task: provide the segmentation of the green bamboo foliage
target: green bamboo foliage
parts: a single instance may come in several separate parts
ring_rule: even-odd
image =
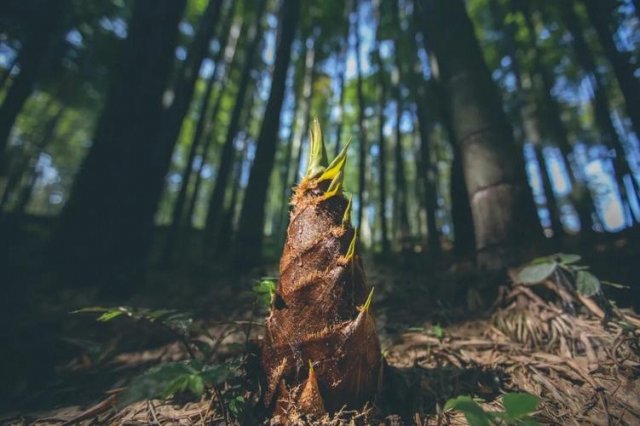
[[[344,170],[347,158],[348,142],[332,163],[328,162],[319,123],[315,119],[310,130],[311,147],[306,174],[295,190],[292,200],[293,208],[280,266],[280,279],[267,321],[266,334],[262,346],[261,361],[267,384],[264,403],[278,414],[287,416],[296,411],[316,416],[335,411],[344,406],[358,408],[376,395],[381,371],[381,353],[374,320],[370,310],[373,293],[367,286],[361,260],[357,254],[356,233],[351,224],[351,199],[345,196],[343,185]]]

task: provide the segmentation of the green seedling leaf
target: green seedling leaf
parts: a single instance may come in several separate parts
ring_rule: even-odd
[[[125,312],[120,310],[113,310],[111,311],[105,312],[96,319],[99,322],[107,322],[124,314],[125,314]]]
[[[275,295],[275,292],[277,284],[277,280],[273,278],[270,277],[261,279],[253,288],[253,291],[256,296],[258,303],[264,307],[268,307],[271,306],[272,300]]]
[[[503,396],[502,401],[506,413],[508,418],[513,420],[520,419],[531,414],[536,410],[540,400],[537,396],[526,393],[509,393]]]
[[[245,402],[246,402],[244,397],[242,396],[234,396],[228,403],[228,407],[230,412],[236,417],[241,414],[244,408]]]
[[[445,335],[445,331],[441,326],[437,325],[433,325],[431,328],[431,332],[434,336],[438,338],[439,341],[442,341],[444,339]]]
[[[456,410],[462,412],[470,426],[490,426],[490,417],[470,396],[459,396],[459,397],[448,400],[445,405],[445,410]]]
[[[607,281],[601,280],[600,283],[614,288],[623,289],[629,289],[632,287],[618,283]]]
[[[577,291],[581,294],[585,296],[592,296],[598,294],[601,290],[600,280],[594,275],[587,271],[581,270],[576,273],[576,285]]]
[[[551,256],[548,256],[558,263],[565,265],[576,263],[582,259],[580,255],[572,254],[560,253],[558,253]]]
[[[519,282],[523,284],[536,284],[541,282],[548,278],[556,269],[558,265],[556,262],[545,262],[547,263],[532,264],[528,265],[519,272],[517,277]]]
[[[541,257],[535,258],[529,262],[529,265],[536,265],[544,263],[556,262],[555,261],[553,257],[554,256],[543,256]]]

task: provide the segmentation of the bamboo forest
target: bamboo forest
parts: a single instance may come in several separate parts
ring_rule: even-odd
[[[640,425],[640,0],[2,0],[0,8],[0,425]]]

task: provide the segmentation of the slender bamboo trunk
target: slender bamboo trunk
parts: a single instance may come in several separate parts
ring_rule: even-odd
[[[234,142],[239,130],[240,121],[243,109],[247,96],[252,69],[257,57],[258,46],[262,38],[262,27],[261,23],[267,0],[259,0],[256,10],[256,19],[245,51],[243,67],[239,82],[238,91],[223,146],[219,158],[217,171],[213,191],[210,197],[205,228],[205,257],[209,249],[213,249],[215,239],[220,229],[220,219],[224,205],[224,198],[227,186],[232,169],[234,149]]]
[[[256,151],[241,211],[237,236],[236,259],[243,262],[256,264],[260,262],[262,250],[266,198],[271,174],[274,165],[280,121],[281,110],[283,102],[286,83],[286,77],[291,55],[291,46],[294,40],[299,18],[300,4],[298,0],[283,0],[279,17],[279,37],[276,49],[276,55],[269,98],[265,109],[264,118],[256,144]]]
[[[246,105],[242,112],[240,123],[245,130],[242,136],[242,144],[235,144],[232,159],[233,167],[230,178],[231,187],[226,189],[223,201],[223,212],[220,221],[220,228],[215,239],[212,254],[215,258],[224,257],[228,259],[233,253],[229,250],[235,233],[234,220],[240,207],[239,203],[242,201],[240,197],[242,186],[241,180],[244,161],[249,161],[246,155],[252,142],[249,132],[250,127],[250,123],[254,115],[254,107],[258,98],[249,94]],[[257,85],[257,81],[253,82]]]
[[[338,56],[341,66],[339,69],[339,88],[340,92],[339,99],[339,106],[340,114],[336,125],[335,136],[336,141],[334,149],[334,156],[338,155],[341,149],[341,141],[344,124],[344,110],[346,94],[345,86],[347,69],[347,56],[349,48],[349,36],[351,28],[350,19],[352,8],[351,2],[355,0],[346,0],[344,3],[344,34],[341,42],[340,53]]]
[[[378,64],[379,103],[378,133],[379,143],[378,141],[379,152],[378,156],[379,180],[379,204],[378,211],[380,223],[381,235],[381,244],[382,252],[385,256],[390,250],[390,245],[388,235],[388,230],[386,210],[387,191],[386,190],[386,151],[384,130],[385,118],[385,109],[387,102],[386,96],[387,90],[384,65],[378,50],[376,57]]]
[[[214,68],[207,82],[205,90],[200,101],[199,116],[189,150],[186,162],[181,177],[180,187],[174,205],[171,223],[165,248],[164,259],[166,263],[170,263],[181,229],[185,224],[185,207],[189,186],[193,172],[193,166],[207,121],[209,104],[211,99],[214,85],[218,73],[218,69],[223,58],[233,18],[233,9],[227,11],[226,23],[222,26],[219,38],[219,49],[214,59]],[[239,35],[239,31],[235,31],[235,38]]]
[[[158,145],[152,153],[150,162],[153,166],[153,184],[148,190],[150,199],[154,201],[153,205],[147,207],[148,211],[155,212],[159,203],[165,183],[165,178],[170,169],[172,155],[192,100],[202,63],[208,54],[210,43],[220,16],[223,0],[209,0],[206,8],[199,20],[195,35],[184,62],[178,74],[177,81],[173,89],[174,99],[165,112],[161,126],[162,130],[158,140]],[[167,255],[170,254],[175,239],[170,238],[167,245]]]
[[[358,202],[356,215],[357,219],[357,229],[360,230],[363,225],[364,217],[365,195],[366,154],[368,145],[367,136],[365,125],[365,105],[362,70],[361,57],[360,16],[358,9],[359,0],[354,0],[354,11],[356,15],[355,36],[355,45],[356,63],[357,81],[356,81],[358,109]]]
[[[419,48],[415,38],[418,34],[417,25],[420,19],[418,13],[414,13],[414,17],[410,22],[409,32],[407,39],[410,43],[410,47],[415,56],[412,68],[408,70],[400,64],[400,72],[404,79],[411,83],[411,94],[416,106],[416,115],[418,119],[418,130],[420,138],[419,154],[422,167],[421,179],[424,189],[422,200],[426,214],[427,226],[427,246],[432,254],[437,254],[441,251],[440,238],[440,233],[437,226],[437,192],[436,187],[437,171],[432,163],[431,154],[431,140],[430,136],[431,122],[427,108],[427,97],[425,83],[420,73],[421,65],[418,56]],[[397,27],[401,28],[398,8],[394,8],[394,17]],[[444,98],[438,95],[432,97],[441,109]],[[468,215],[469,224],[472,216]],[[395,49],[399,49],[397,42]]]
[[[303,157],[302,155],[304,146],[303,142],[305,137],[309,132],[311,117],[311,110],[313,95],[313,87],[315,83],[317,75],[316,64],[315,60],[316,56],[315,47],[307,51],[306,67],[304,83],[302,94],[303,99],[302,110],[302,121],[299,127],[300,133],[295,136],[298,143],[294,164],[294,168],[288,177],[287,191],[291,190],[299,179],[298,173],[302,168]]]
[[[296,140],[301,144],[301,140],[297,138],[298,134],[297,129],[298,119],[298,115],[301,110],[300,105],[300,98],[304,91],[305,81],[306,76],[312,72],[313,64],[310,69],[311,60],[308,56],[309,52],[305,39],[302,44],[302,49],[299,55],[298,62],[295,68],[296,69],[295,78],[293,82],[292,90],[294,97],[292,111],[292,122],[286,146],[286,152],[284,162],[281,167],[281,172],[280,177],[282,185],[281,194],[282,203],[275,232],[277,236],[283,235],[287,221],[289,201],[289,193],[291,189],[290,178],[292,168],[292,160],[294,151],[294,147]],[[284,236],[279,238],[283,241]]]
[[[402,143],[401,120],[403,111],[403,102],[401,98],[400,88],[397,86],[395,91],[396,99],[395,139],[394,152],[394,181],[395,185],[394,198],[394,207],[396,222],[395,231],[396,229],[396,238],[400,243],[402,250],[405,250],[407,239],[410,233],[409,228],[409,222],[407,204],[407,196],[406,181],[403,150]]]
[[[188,205],[185,221],[185,225],[194,226],[194,215],[197,202],[199,198],[202,184],[202,177],[204,169],[208,163],[210,148],[217,134],[213,131],[218,122],[218,115],[225,95],[228,89],[228,84],[230,77],[230,73],[234,66],[237,59],[238,46],[239,40],[244,28],[244,20],[237,35],[232,38],[233,44],[229,46],[225,49],[225,53],[223,66],[219,80],[217,91],[211,112],[205,126],[202,137],[204,144],[201,151],[201,160],[197,169],[195,178],[194,187]],[[216,66],[216,71],[220,68]]]
[[[242,167],[245,158],[249,143],[245,142],[243,148],[240,152],[236,152],[236,156],[232,179],[233,183],[231,187],[231,194],[228,206],[226,207],[222,221],[223,225],[218,239],[216,241],[216,255],[220,256],[228,252],[228,247],[231,246],[235,229],[234,224],[234,220],[238,210],[240,198]]]

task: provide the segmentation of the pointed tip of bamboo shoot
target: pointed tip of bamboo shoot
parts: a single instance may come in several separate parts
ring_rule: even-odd
[[[342,222],[342,224],[343,228],[347,228],[352,225],[351,224],[352,201],[353,196],[349,196],[347,205],[343,215]]]
[[[363,306],[362,307],[362,312],[367,313],[369,310],[372,303],[374,291],[375,287],[372,287],[366,300]]]
[[[357,233],[358,235],[357,229],[356,229],[345,256],[346,261],[349,261],[353,259],[355,255],[356,244],[357,240]]]
[[[322,132],[318,119],[314,117],[310,130],[310,150],[306,174],[306,177],[311,178],[315,177],[323,173],[327,168],[328,164],[328,160],[325,146],[323,141]]]
[[[329,186],[324,195],[324,199],[327,199],[339,194],[342,192],[343,182],[343,173],[341,170],[332,180]]]
[[[319,417],[323,416],[326,412],[323,399],[319,388],[312,362],[309,359],[309,374],[304,386],[298,402],[301,409],[305,412],[313,414]]]
[[[345,145],[342,150],[334,159],[318,178],[318,181],[332,180],[333,181],[337,175],[343,173],[345,166],[347,158],[347,154],[350,143],[350,139]]]

